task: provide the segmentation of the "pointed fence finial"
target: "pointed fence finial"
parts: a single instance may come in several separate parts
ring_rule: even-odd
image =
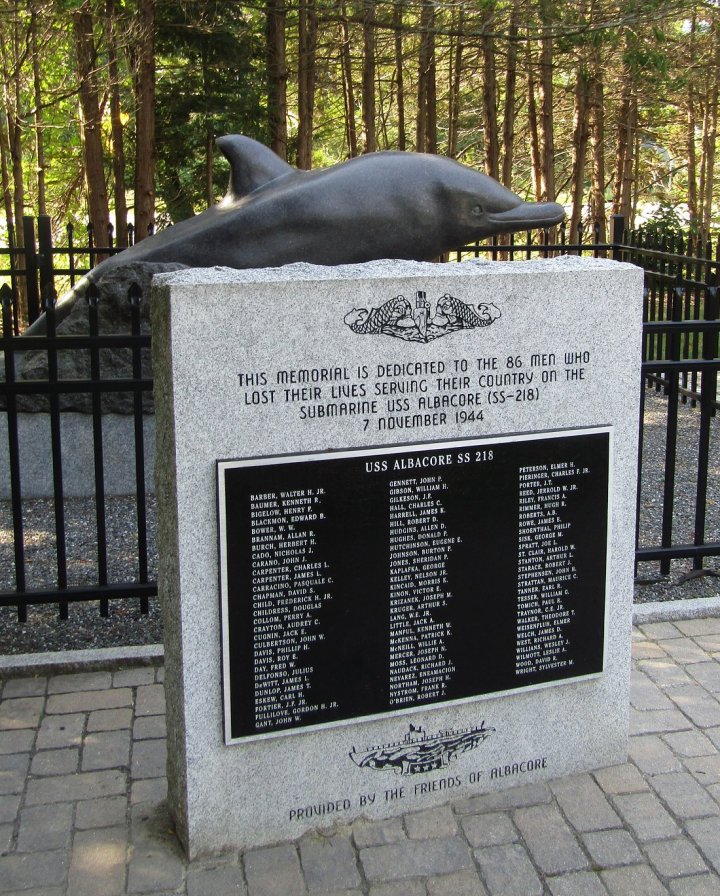
[[[57,301],[57,292],[52,283],[47,283],[43,289],[42,294],[42,310],[46,311],[50,308],[54,308]]]
[[[131,305],[140,305],[142,298],[142,290],[140,286],[137,282],[133,282],[130,286],[128,290],[128,300]]]
[[[0,305],[5,310],[12,308],[13,294],[11,287],[7,283],[3,283],[0,287]]]
[[[88,306],[95,307],[99,304],[100,298],[100,292],[96,283],[91,281],[85,293],[85,300]]]

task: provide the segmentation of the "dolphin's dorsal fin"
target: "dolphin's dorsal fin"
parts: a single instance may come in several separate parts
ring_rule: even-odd
[[[225,135],[217,139],[216,144],[232,167],[227,199],[239,199],[263,185],[281,176],[294,171],[292,167],[282,160],[271,150],[251,138],[241,135]]]

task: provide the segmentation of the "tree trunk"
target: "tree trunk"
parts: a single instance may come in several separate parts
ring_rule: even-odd
[[[702,234],[704,226],[705,216],[704,211],[705,189],[705,185],[707,177],[707,156],[708,132],[710,125],[710,119],[709,98],[707,92],[704,97],[703,110],[703,116],[701,142],[701,150],[700,169],[698,189],[698,225]]]
[[[713,51],[712,84],[710,91],[708,123],[706,132],[705,151],[706,158],[705,163],[706,173],[704,187],[702,228],[703,235],[706,239],[710,229],[712,214],[712,204],[714,188],[714,172],[716,148],[718,110],[718,101],[720,97],[720,20],[715,16],[713,23]]]
[[[38,215],[47,215],[45,179],[45,170],[44,131],[40,63],[40,53],[38,43],[37,20],[37,10],[33,4],[30,23],[32,66],[33,70],[34,112],[34,123],[36,154]]]
[[[317,15],[314,0],[300,0],[299,16],[298,99],[298,169],[309,170],[312,166],[312,153],[315,83],[316,73]]]
[[[623,190],[623,183],[626,161],[631,150],[630,143],[632,138],[629,126],[630,121],[632,98],[631,74],[626,65],[623,71],[623,87],[620,105],[618,112],[618,119],[614,173],[613,204],[612,208],[613,214],[621,214]]]
[[[10,179],[10,168],[11,162],[10,143],[7,131],[7,115],[1,115],[0,120],[0,171],[2,187],[3,204],[6,220],[8,236],[10,245],[15,245],[15,223],[13,203],[13,192]]]
[[[19,17],[15,17],[11,46],[4,46],[4,70],[3,89],[8,130],[8,144],[12,179],[13,209],[16,228],[15,236],[17,248],[24,246],[24,239],[22,223],[25,205],[25,187],[22,160],[22,147],[23,131],[22,108],[21,47],[24,38],[20,33]]]
[[[287,76],[286,43],[286,8],[284,0],[269,0],[265,7],[266,25],[266,49],[268,108],[268,124],[270,139],[270,147],[282,160],[287,160]]]
[[[585,192],[585,174],[588,140],[589,136],[588,121],[588,102],[589,80],[588,73],[585,65],[581,63],[576,73],[575,99],[573,135],[573,148],[571,194],[572,208],[570,224],[569,242],[574,243],[578,237],[579,227],[582,221],[583,204]]]
[[[504,108],[503,129],[502,182],[506,187],[511,188],[514,153],[515,125],[515,100],[517,77],[517,48],[518,26],[518,0],[513,0],[508,31],[508,48],[506,74],[506,84]]]
[[[24,36],[20,34],[19,16],[15,16],[12,31],[0,29],[0,55],[2,62],[2,91],[5,125],[2,129],[2,167],[3,189],[9,241],[17,248],[24,248],[23,218],[25,202],[25,189],[22,165],[22,137],[21,98],[22,94],[21,71],[21,47],[24,43]],[[27,290],[24,278],[18,278],[18,324],[21,329],[28,323]],[[23,268],[21,262],[18,267]]]
[[[606,242],[607,234],[605,200],[604,118],[604,94],[602,78],[602,73],[597,62],[592,73],[590,85],[590,98],[589,113],[590,137],[592,156],[592,179],[590,199],[590,215],[593,223],[599,226],[598,238],[601,243]]]
[[[618,115],[615,157],[613,180],[613,194],[612,213],[623,216],[629,228],[633,202],[633,183],[635,175],[636,135],[638,114],[637,79],[635,70],[631,64],[627,62],[621,74],[622,84],[622,93]]]
[[[155,11],[154,0],[137,0],[137,15],[140,31],[138,38],[138,58],[136,80],[136,153],[135,176],[135,238],[137,242],[146,236],[154,222],[155,198],[155,184],[154,180],[156,155],[155,138],[155,58],[154,54],[155,32]]]
[[[453,42],[451,41],[449,58],[450,62],[449,76],[448,123],[448,148],[447,153],[450,158],[456,158],[458,150],[460,98],[460,93],[462,73],[462,64],[464,44],[463,39],[464,13],[464,7],[460,6],[457,10],[453,7],[453,24],[456,35]]]
[[[635,229],[635,219],[639,201],[639,167],[641,140],[639,129],[636,126],[634,134],[634,153],[632,163],[632,174],[629,180],[632,194],[628,222],[628,228],[631,230]],[[637,122],[637,99],[635,99],[636,111],[635,116]]]
[[[485,171],[487,175],[495,179],[499,179],[499,148],[496,81],[495,60],[495,47],[492,33],[494,26],[494,16],[491,8],[482,18],[482,26],[484,33],[481,39],[483,66],[483,114],[484,136],[484,153]]]
[[[213,172],[215,136],[211,102],[212,90],[210,80],[210,71],[209,48],[208,42],[204,40],[202,44],[201,55],[202,77],[204,102],[205,136],[205,200],[206,208],[210,208],[214,203],[214,191]]]
[[[632,212],[633,198],[633,184],[637,177],[636,164],[636,157],[639,150],[636,137],[638,120],[638,97],[634,91],[631,97],[627,129],[627,150],[625,156],[623,171],[619,213],[629,222]]]
[[[436,76],[434,22],[435,13],[433,0],[423,0],[421,7],[418,85],[418,103],[416,135],[416,151],[437,153],[436,101]]]
[[[690,228],[696,230],[699,222],[698,209],[697,180],[697,164],[695,142],[696,122],[694,88],[691,79],[688,84],[687,113],[687,150],[688,172],[688,190],[687,197]]]
[[[483,55],[483,114],[484,136],[484,154],[485,172],[494,179],[499,179],[499,147],[497,109],[497,97],[495,81],[494,48],[493,38],[483,37],[482,41]]]
[[[533,70],[534,64],[530,42],[528,40],[526,55],[527,79],[528,111],[528,126],[530,137],[531,171],[534,195],[537,202],[542,200],[542,162],[541,158],[535,87],[535,79]]]
[[[353,157],[358,156],[357,129],[355,110],[355,91],[352,67],[352,60],[350,48],[350,38],[346,4],[345,0],[341,0],[340,15],[341,13],[340,36],[341,40],[340,55],[343,84],[346,138],[349,156]]]
[[[14,100],[12,108],[12,116],[9,120],[9,127],[11,140],[10,144],[13,178],[13,185],[16,228],[16,244],[24,247],[24,236],[22,230],[22,221],[25,209],[25,186],[22,159],[22,142],[23,132],[22,109],[22,94],[21,73],[19,63],[12,84],[14,91]],[[17,56],[19,62],[19,52]]]
[[[541,0],[540,8],[543,36],[540,43],[540,92],[541,132],[542,136],[541,149],[541,196],[544,201],[554,201],[555,196],[553,107],[553,39],[550,32],[552,11],[553,5],[551,0]]]
[[[427,142],[427,117],[426,113],[427,103],[427,36],[422,29],[422,17],[425,13],[425,4],[423,4],[421,14],[421,25],[420,40],[418,50],[418,70],[415,150],[424,153]]]
[[[687,87],[687,133],[686,137],[688,172],[688,181],[687,198],[690,229],[696,231],[699,223],[698,212],[697,177],[697,165],[695,139],[695,132],[697,127],[694,81],[694,65],[696,49],[697,16],[693,10],[690,29],[688,55],[693,64],[689,73]]]
[[[371,0],[364,0],[363,9],[363,67],[362,90],[362,111],[365,140],[364,153],[377,151],[376,131],[375,73],[376,69],[375,56],[375,26],[372,20],[375,10],[375,3]]]
[[[97,79],[97,57],[93,33],[93,20],[89,0],[73,13],[73,22],[78,70],[81,134],[87,193],[89,218],[94,230],[96,247],[107,247],[109,218],[109,206],[106,186],[102,137],[102,118]]]
[[[128,244],[127,215],[127,207],[125,191],[125,165],[124,142],[120,94],[120,83],[117,58],[117,37],[116,0],[106,0],[106,15],[105,20],[110,98],[110,110],[112,146],[113,191],[115,218],[115,237],[117,246],[124,249]]]
[[[403,19],[403,8],[404,0],[396,0],[393,10],[395,66],[395,71],[397,95],[398,148],[402,151],[406,150],[406,132],[405,109],[403,43],[402,29]]]
[[[434,0],[430,1],[429,8],[430,13],[429,24],[429,49],[427,91],[427,119],[426,148],[427,152],[437,154],[437,98],[435,28],[435,7]]]

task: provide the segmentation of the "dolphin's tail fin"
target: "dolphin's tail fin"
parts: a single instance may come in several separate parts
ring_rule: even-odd
[[[226,135],[218,138],[216,144],[230,164],[231,173],[227,199],[237,200],[275,179],[295,170],[269,149],[251,138],[241,135]]]

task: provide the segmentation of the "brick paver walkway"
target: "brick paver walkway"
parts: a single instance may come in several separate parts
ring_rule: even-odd
[[[635,631],[631,743],[629,763],[585,775],[518,787],[498,794],[459,800],[441,808],[415,813],[383,823],[359,823],[292,842],[187,864],[178,849],[164,805],[165,728],[162,669],[147,668],[7,680],[3,685],[0,702],[0,892],[8,896],[110,896],[145,893],[196,896],[297,896],[301,894],[398,896],[720,896],[720,618],[644,625]]]

